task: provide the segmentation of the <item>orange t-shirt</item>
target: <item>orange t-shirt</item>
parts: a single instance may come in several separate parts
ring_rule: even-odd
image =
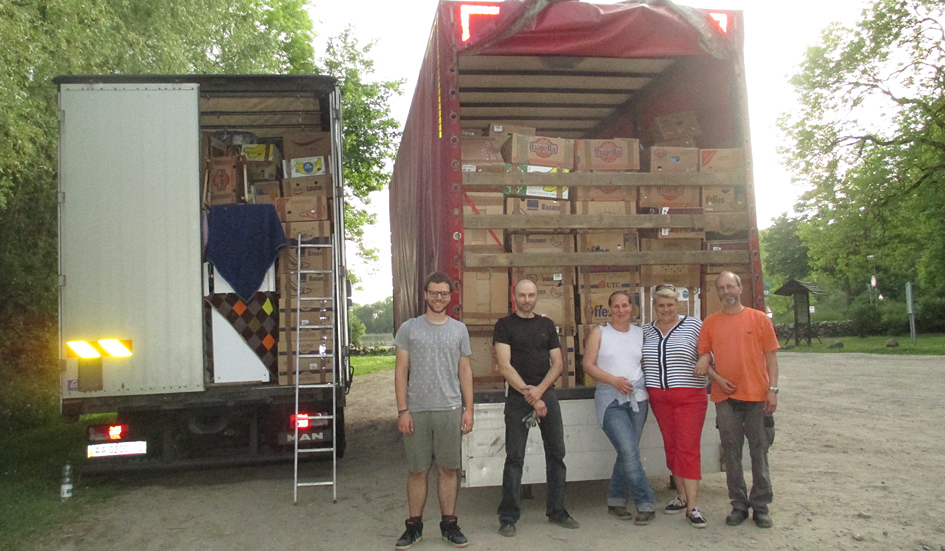
[[[766,401],[769,384],[767,366],[764,355],[780,348],[771,320],[763,312],[747,307],[737,314],[727,314],[721,311],[707,317],[703,323],[699,338],[698,349],[700,355],[712,352],[714,356],[715,369],[720,376],[728,380],[736,386],[736,391],[730,395],[726,395],[717,384],[712,386],[711,398],[713,402],[719,402],[729,398],[746,401]]]

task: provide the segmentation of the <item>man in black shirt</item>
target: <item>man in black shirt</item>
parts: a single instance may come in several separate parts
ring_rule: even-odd
[[[493,341],[499,370],[508,383],[504,412],[506,456],[503,475],[502,501],[499,506],[500,534],[507,537],[514,536],[521,511],[521,484],[526,443],[529,429],[528,417],[533,414],[538,419],[545,452],[547,491],[546,514],[550,521],[566,528],[578,528],[579,524],[564,509],[564,495],[566,475],[564,434],[560,408],[554,392],[554,383],[561,374],[563,365],[560,345],[553,320],[533,313],[537,300],[537,286],[532,280],[524,279],[516,283],[514,295],[517,312],[498,321],[495,326]]]

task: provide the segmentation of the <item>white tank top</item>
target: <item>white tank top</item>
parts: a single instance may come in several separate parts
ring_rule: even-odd
[[[643,371],[641,366],[643,341],[644,334],[642,328],[631,324],[628,332],[624,333],[616,330],[609,324],[600,328],[602,329],[601,342],[596,363],[598,367],[610,374],[628,379],[631,383],[635,383],[643,377]],[[638,402],[649,399],[643,382],[634,385],[634,396]]]

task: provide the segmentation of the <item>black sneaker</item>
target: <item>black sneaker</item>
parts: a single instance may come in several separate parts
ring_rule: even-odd
[[[395,545],[395,549],[400,550],[406,550],[411,548],[416,543],[422,541],[423,521],[416,521],[409,519],[405,523],[406,529],[402,536],[397,541]]]
[[[514,522],[502,522],[499,529],[498,533],[505,537],[514,537],[516,534],[516,528]]]
[[[755,511],[753,514],[753,520],[756,526],[760,528],[771,528],[773,525],[773,521],[771,517],[768,513],[759,512]]]
[[[748,517],[748,512],[740,509],[733,509],[730,514],[726,518],[726,525],[731,526],[737,526],[742,524]]]
[[[638,511],[636,518],[633,523],[636,525],[647,525],[654,520],[655,516],[655,511]]]
[[[616,517],[621,520],[632,520],[632,515],[625,507],[615,506],[608,506],[608,513]]]
[[[672,501],[665,507],[664,512],[666,514],[676,514],[685,511],[687,507],[687,505],[680,495],[676,495]]]
[[[440,526],[442,537],[443,539],[455,547],[460,548],[464,548],[468,546],[468,541],[467,537],[463,535],[457,523],[457,516],[450,516],[441,521]]]
[[[691,526],[695,528],[705,528],[707,524],[706,520],[701,513],[698,508],[693,508],[691,511],[687,512],[687,517]]]

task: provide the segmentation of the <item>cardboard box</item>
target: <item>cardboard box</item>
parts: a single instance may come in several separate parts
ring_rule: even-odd
[[[694,138],[702,134],[695,111],[686,111],[663,115],[655,118],[650,129],[650,135],[653,141],[674,140],[684,138]]]
[[[299,384],[323,384],[332,382],[333,374],[333,358],[317,358],[299,357]],[[292,352],[280,352],[278,358],[278,385],[295,385],[296,363],[296,354]]]
[[[700,204],[700,187],[696,186],[640,186],[639,194],[639,207],[642,209],[648,209],[651,207],[698,207]]]
[[[282,224],[284,233],[290,241],[301,238],[301,243],[312,244],[331,244],[331,223],[327,221],[308,221],[306,222],[291,222]]]
[[[572,199],[584,202],[635,202],[637,199],[637,187],[625,186],[573,186],[573,192]]]
[[[244,161],[247,181],[252,182],[277,180],[281,177],[280,170],[280,163],[273,161]]]
[[[641,285],[646,288],[663,283],[668,283],[685,287],[698,287],[701,268],[700,264],[656,264],[641,266]],[[698,251],[702,249],[702,243],[700,239],[640,239],[641,250],[645,252],[677,252]]]
[[[517,282],[522,279],[530,279],[539,286],[562,286],[560,285],[572,286],[575,280],[574,275],[575,269],[572,267],[517,267],[512,269],[512,279]]]
[[[580,232],[577,236],[577,252],[634,252],[639,250],[637,231],[612,230],[610,231],[594,231]]]
[[[699,172],[742,172],[745,170],[744,161],[744,153],[742,149],[738,148],[731,149],[700,149],[700,163]]]
[[[557,286],[537,286],[537,301],[533,312],[549,318],[558,326],[573,326],[575,317],[574,288],[571,284]]]
[[[290,160],[285,161],[286,166],[284,172],[287,178],[301,178],[329,174],[328,157],[324,156],[293,158]]]
[[[304,272],[301,276],[301,297],[306,297],[326,299],[332,297],[333,281],[332,274],[318,273],[312,274]],[[299,295],[299,283],[297,273],[291,269],[279,273],[280,304],[290,305]]]
[[[611,293],[617,290],[636,289],[640,283],[640,274],[636,268],[631,269],[621,266],[590,266],[578,268],[578,284],[580,293],[599,292],[605,291]]]
[[[279,331],[280,350],[291,353],[297,351],[301,354],[307,354],[328,355],[333,354],[334,344],[334,333],[332,328],[319,328],[324,323],[314,323],[297,327],[293,319],[293,324],[284,324]]]
[[[690,238],[705,239],[705,229],[700,227],[681,228],[675,227],[673,228],[659,228],[657,232],[657,237],[662,239],[673,238]],[[704,210],[700,207],[654,207],[650,210],[656,210],[658,214],[674,215],[674,214],[697,215],[703,214]]]
[[[556,167],[569,169],[573,168],[574,158],[574,147],[573,140],[562,138],[553,138],[541,136],[529,136],[521,134],[511,134],[502,146],[502,155],[506,162],[539,166]]]
[[[284,158],[291,159],[322,156],[328,158],[331,154],[331,136],[329,132],[297,132],[295,133],[288,133],[283,135],[283,146]]]
[[[303,222],[324,220],[328,220],[329,216],[328,202],[327,197],[319,195],[305,195],[281,198],[276,201],[276,205],[280,220],[284,222]]]
[[[622,172],[639,170],[640,166],[639,141],[631,138],[616,138],[604,140],[575,140],[575,171],[603,171]]]
[[[266,181],[254,183],[252,186],[255,204],[276,204],[276,200],[281,197],[281,186],[279,181]]]
[[[746,201],[744,188],[740,186],[703,186],[702,191],[702,206],[706,212],[740,212],[745,210],[746,206]]]
[[[520,214],[535,215],[566,215],[570,214],[570,204],[568,201],[547,199],[531,198],[522,198],[508,197],[506,205],[506,213],[520,215]]]
[[[465,219],[479,215],[499,215],[504,214],[505,198],[503,194],[496,192],[465,192],[464,197],[463,214]],[[502,229],[491,230],[487,229],[466,229],[464,233],[464,246],[489,246],[501,248],[504,253],[504,234]]]
[[[576,375],[578,370],[578,366],[576,360],[575,337],[571,335],[559,335],[559,340],[561,347],[563,367],[561,376],[556,383],[560,388],[574,388],[577,384]]]
[[[669,147],[649,147],[644,149],[641,163],[644,171],[653,173],[657,172],[670,173],[697,173],[699,166],[699,150],[695,148]]]
[[[235,197],[241,181],[237,171],[237,157],[233,156],[226,156],[224,157],[211,157],[208,162],[207,194],[212,200],[214,196]]]
[[[282,181],[282,195],[285,197],[290,197],[308,195],[321,195],[327,197],[333,197],[332,182],[330,175],[317,176],[298,178],[289,178]]]
[[[602,217],[615,216],[624,216],[636,214],[636,201],[574,201],[574,214],[581,215],[594,215]]]
[[[574,252],[574,236],[570,234],[546,233],[529,233],[527,234],[512,234],[510,238],[512,253],[570,253]]]
[[[308,305],[309,301],[304,301],[301,308],[296,308],[294,304],[287,308],[280,308],[280,328],[290,329],[300,326],[304,327],[317,326],[333,326],[335,320],[334,311],[331,306],[324,307],[320,304],[316,306],[312,306]]]
[[[506,139],[509,134],[517,134],[531,136],[535,136],[536,132],[536,128],[527,126],[507,123],[499,121],[492,121],[486,129],[485,136],[497,137],[503,140]]]
[[[506,172],[506,163],[503,159],[501,151],[501,143],[497,138],[489,137],[469,137],[463,136],[460,141],[461,153],[461,168],[463,172]]]
[[[504,186],[503,193],[516,196],[546,198],[564,200],[569,199],[570,189],[566,186],[516,186],[518,187]],[[569,171],[567,169],[521,165],[516,165],[506,164],[507,172],[550,173],[564,173]]]
[[[462,302],[463,321],[468,324],[492,324],[509,313],[509,282],[507,270],[469,269],[464,271],[463,277],[461,298]]]
[[[301,249],[301,263],[300,260],[300,251],[298,247],[291,245],[281,250],[279,254],[279,263],[280,269],[293,271],[298,269],[305,270],[330,270],[332,266],[332,252],[331,248],[325,247],[305,247]]]
[[[244,144],[240,146],[240,151],[247,161],[268,161],[281,162],[283,158],[281,152],[275,145],[269,144]]]
[[[505,379],[499,375],[497,370],[493,340],[494,327],[490,326],[467,326],[469,333],[472,354],[470,359],[471,363],[473,377],[477,379],[481,377],[497,377],[503,381]],[[476,390],[480,390],[480,386],[476,385]]]

